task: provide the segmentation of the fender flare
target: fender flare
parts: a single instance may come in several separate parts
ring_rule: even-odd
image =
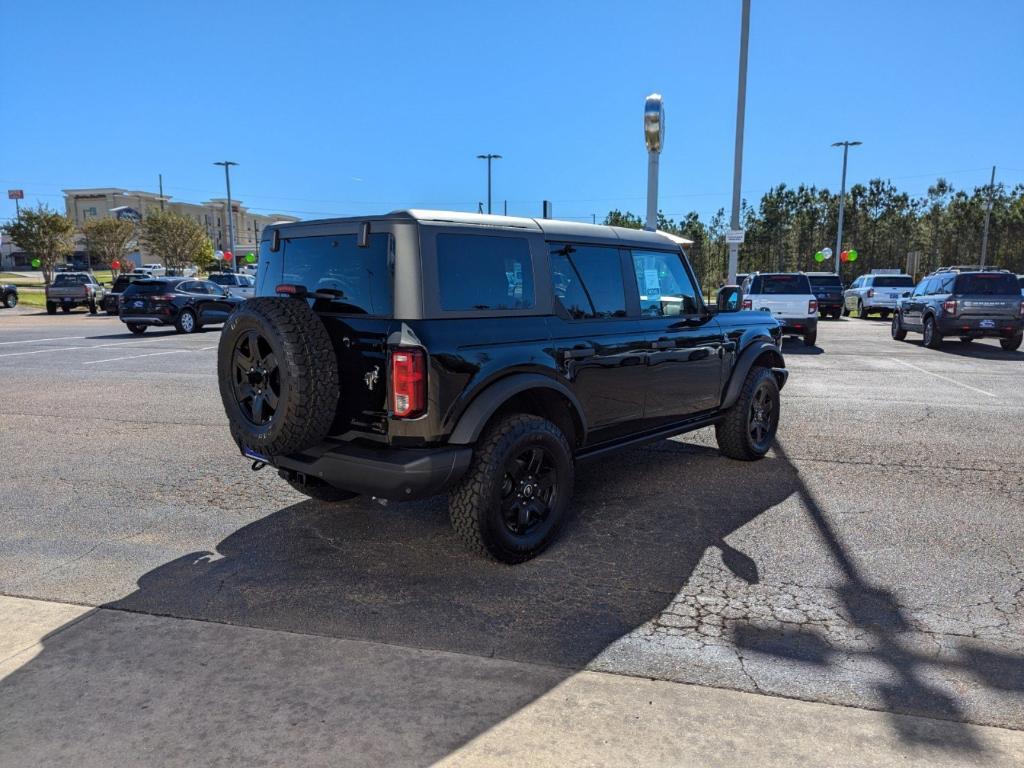
[[[535,373],[520,373],[511,375],[485,387],[472,401],[459,417],[454,430],[448,440],[449,444],[471,444],[477,440],[484,427],[496,411],[512,397],[521,392],[531,389],[543,388],[551,390],[565,397],[570,403],[582,427],[582,439],[588,429],[583,409],[578,399],[567,386],[553,378]]]
[[[746,347],[738,357],[722,399],[722,410],[726,409],[732,406],[738,398],[743,385],[756,359],[766,352],[770,354],[772,361],[772,368],[779,368],[785,371],[783,357],[777,345],[772,341],[763,338],[754,341]],[[778,376],[780,388],[784,385],[789,372]]]

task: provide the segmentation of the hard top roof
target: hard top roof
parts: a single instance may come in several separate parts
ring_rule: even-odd
[[[359,223],[365,221],[415,221],[427,223],[446,224],[521,230],[539,232],[551,239],[600,238],[619,241],[624,244],[664,248],[667,244],[674,243],[689,245],[692,241],[676,236],[628,228],[566,221],[562,220],[421,209],[407,209],[374,216],[349,217],[281,223],[276,223],[265,228],[264,238],[268,230],[280,229],[282,236],[287,236],[290,230],[341,224]]]

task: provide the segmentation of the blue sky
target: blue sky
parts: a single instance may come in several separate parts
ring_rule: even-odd
[[[187,201],[223,196],[223,173],[211,161],[227,158],[241,163],[233,174],[233,194],[255,210],[294,213],[305,218],[377,212],[412,206],[473,210],[486,196],[484,151],[504,155],[495,165],[494,194],[497,210],[507,198],[510,213],[539,215],[542,198],[551,199],[556,217],[601,217],[613,207],[643,212],[646,165],[641,128],[643,96],[653,91],[664,93],[668,127],[662,162],[661,209],[674,217],[694,209],[706,217],[730,200],[741,0],[614,2],[319,2],[142,2],[131,4],[6,1],[0,99],[0,219],[15,212],[2,189],[23,187],[27,202],[60,206],[63,187],[115,186],[156,190],[157,173],[163,173],[166,193]],[[850,183],[881,176],[916,194],[942,174],[958,188],[986,184],[992,163],[1004,183],[1024,182],[1024,4],[1018,2],[753,0],[743,192],[752,201],[777,182],[838,187],[841,156],[829,143],[845,137],[865,141],[850,153]]]

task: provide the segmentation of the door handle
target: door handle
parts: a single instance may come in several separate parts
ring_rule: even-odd
[[[595,355],[596,351],[594,347],[578,347],[576,348],[564,350],[564,357],[566,361],[577,359],[583,359]]]
[[[667,339],[660,339],[655,341],[651,342],[652,349],[659,350],[670,349],[675,348],[676,345],[675,341]]]

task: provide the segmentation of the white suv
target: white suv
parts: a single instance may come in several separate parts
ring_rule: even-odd
[[[769,312],[782,326],[784,335],[801,335],[806,346],[815,346],[818,317],[818,302],[807,275],[801,273],[752,273],[744,279],[742,287],[742,309]]]
[[[899,299],[912,293],[915,283],[912,276],[904,274],[869,274],[858,277],[844,292],[843,316],[847,316],[855,309],[861,319],[866,319],[870,313],[878,312],[884,320],[895,310]]]

